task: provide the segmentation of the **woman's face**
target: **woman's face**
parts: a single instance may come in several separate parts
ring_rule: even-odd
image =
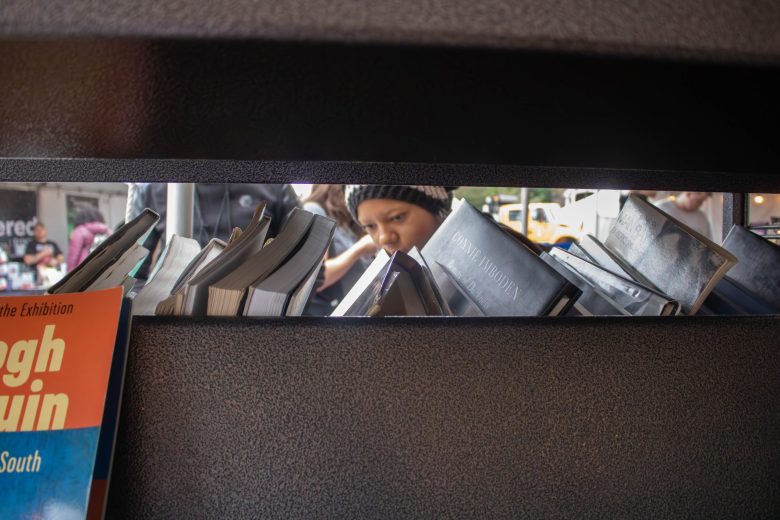
[[[407,253],[415,246],[420,250],[436,230],[440,223],[439,219],[431,213],[419,206],[401,201],[389,199],[371,199],[361,202],[357,208],[358,221],[377,246],[383,248],[391,255],[396,251],[401,251]]]

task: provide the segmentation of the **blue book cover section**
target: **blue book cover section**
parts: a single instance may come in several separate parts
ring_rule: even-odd
[[[94,457],[99,431],[99,427],[41,432],[24,432],[4,433],[0,438],[0,486],[6,499],[0,502],[0,518],[11,520],[59,520],[84,519],[86,512],[87,499],[92,478],[92,466],[84,463]]]

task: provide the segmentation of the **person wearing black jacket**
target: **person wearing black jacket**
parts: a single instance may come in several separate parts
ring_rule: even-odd
[[[213,237],[227,241],[234,227],[245,228],[258,204],[262,201],[267,202],[265,214],[271,217],[267,238],[276,237],[291,211],[300,205],[297,195],[289,184],[269,184],[226,183],[222,184],[195,184],[193,208],[193,237],[204,247]],[[143,245],[153,253],[159,242],[160,247],[164,247],[166,216],[167,192],[167,183],[144,183],[136,185],[128,202],[128,219],[135,217],[148,207],[160,214],[160,219]],[[150,267],[152,255],[148,255],[136,277],[140,279],[147,279]]]

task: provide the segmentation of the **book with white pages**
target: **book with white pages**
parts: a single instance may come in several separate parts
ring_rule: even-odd
[[[206,315],[208,305],[209,287],[229,274],[247,259],[262,249],[270,222],[270,217],[263,216],[265,204],[261,204],[256,211],[250,223],[235,243],[230,243],[219,255],[196,275],[189,280],[184,287],[183,307],[182,315],[201,316]]]
[[[226,248],[226,243],[218,238],[212,238],[197,254],[182,271],[179,277],[175,282],[170,292],[172,294],[178,291],[192,278],[196,275],[220,254]]]
[[[632,194],[626,202],[604,243],[607,248],[650,281],[660,292],[679,302],[683,312],[687,314],[695,314],[703,302],[718,282],[738,260],[733,254],[693,229],[649,203]]]
[[[304,210],[296,208],[291,213],[285,225],[277,237],[264,247],[248,257],[239,265],[220,279],[212,282],[208,290],[208,298],[207,315],[212,316],[234,316],[242,314],[243,304],[247,297],[247,291],[254,284],[261,282],[286,262],[306,239],[310,229],[315,220],[314,214]]]
[[[384,249],[379,249],[372,261],[359,278],[333,311],[330,316],[341,317],[346,316],[346,312],[352,307],[361,295],[370,285],[383,269],[389,260],[391,258]]]
[[[153,315],[157,304],[171,294],[174,284],[188,265],[201,251],[200,245],[195,239],[178,236],[173,234],[167,244],[163,252],[159,257],[153,270],[144,286],[134,298],[132,307],[133,315]]]
[[[303,241],[294,253],[279,267],[270,274],[248,286],[243,312],[245,316],[287,316],[300,315],[304,308],[325,255],[331,242],[336,225],[335,221],[328,217],[309,214],[314,217]],[[294,298],[293,307],[289,305]],[[281,235],[285,235],[286,226]],[[278,239],[268,246],[270,248]],[[292,224],[292,215],[289,223]]]

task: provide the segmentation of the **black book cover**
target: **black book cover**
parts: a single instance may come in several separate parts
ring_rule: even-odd
[[[458,284],[487,316],[533,316],[556,315],[564,312],[580,294],[580,290],[549,266],[535,253],[501,229],[496,222],[482,214],[463,200],[443,223],[422,250],[422,254],[429,265],[439,264],[456,280]]]
[[[247,316],[278,316],[285,315],[290,298],[297,288],[309,278],[313,270],[319,269],[332,238],[336,224],[333,219],[308,213],[312,216],[311,223],[307,228],[305,238],[295,241],[298,245],[291,255],[278,255],[271,262],[278,266],[278,260],[285,257],[284,263],[268,275],[260,278],[248,288],[243,314]],[[276,241],[281,242],[278,238],[265,249],[269,251]],[[304,301],[308,298],[308,294],[300,295]],[[256,262],[261,263],[263,258],[258,258]],[[302,210],[298,210],[300,214],[307,213]],[[314,286],[310,284],[309,291]]]
[[[601,316],[630,315],[622,307],[574,270],[558,260],[548,253],[544,252],[541,256],[542,260],[544,261],[581,290],[582,294],[578,297],[569,315],[587,315]]]
[[[780,308],[780,246],[773,243],[741,226],[733,226],[723,242],[723,247],[736,256],[740,261],[728,271],[726,277],[736,282],[743,288],[773,308]]]

